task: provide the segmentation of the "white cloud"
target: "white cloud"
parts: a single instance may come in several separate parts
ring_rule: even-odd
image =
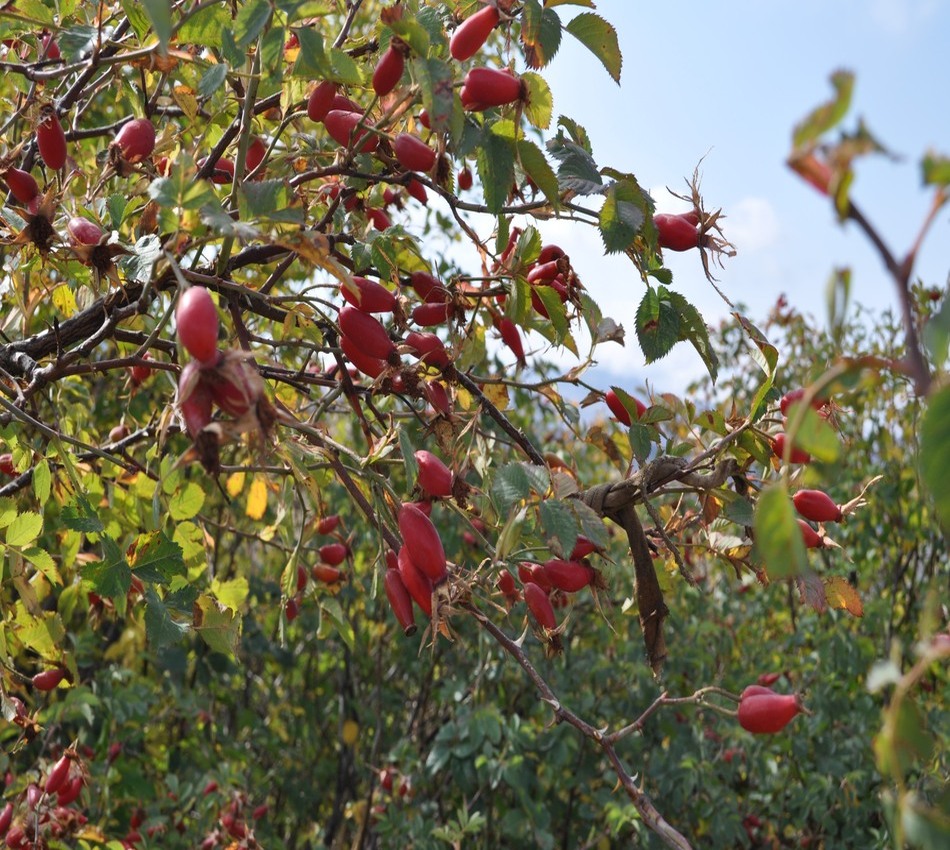
[[[909,31],[927,22],[939,10],[939,3],[935,0],[874,0],[871,6],[871,16],[875,23],[882,29],[891,34],[905,34]]]
[[[745,253],[761,251],[772,247],[778,240],[780,233],[778,217],[770,202],[763,198],[755,197],[747,197],[730,206],[722,223],[723,229],[728,239],[735,244],[738,252]]]

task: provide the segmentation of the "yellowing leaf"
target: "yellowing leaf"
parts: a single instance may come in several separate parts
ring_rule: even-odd
[[[261,519],[266,511],[267,503],[267,489],[265,481],[261,478],[255,477],[251,484],[247,499],[246,510],[246,514],[249,518],[257,520]]]
[[[53,290],[52,297],[52,302],[54,307],[61,313],[67,317],[71,316],[77,312],[78,308],[74,294],[65,284],[57,287]]]
[[[856,589],[841,577],[833,577],[824,580],[825,590],[828,605],[833,608],[846,610],[854,616],[859,617],[863,616],[863,603]]]
[[[242,472],[234,472],[228,478],[226,484],[227,494],[233,498],[240,494],[244,487],[246,477],[246,473]]]
[[[33,512],[27,512],[17,516],[6,528],[6,542],[8,546],[21,547],[26,546],[33,542],[42,530],[43,521],[41,516]]]
[[[342,738],[344,743],[348,746],[353,746],[358,739],[359,733],[359,725],[355,720],[349,719],[344,721],[342,729]]]
[[[484,388],[484,395],[494,406],[500,410],[505,410],[508,405],[509,399],[507,387],[503,384],[487,384]]]
[[[190,519],[197,515],[204,503],[205,494],[201,487],[195,482],[188,482],[169,499],[168,510],[171,518],[177,521]]]
[[[211,584],[211,590],[218,601],[234,611],[238,611],[246,600],[249,590],[248,580],[242,576],[228,581],[213,580]]]

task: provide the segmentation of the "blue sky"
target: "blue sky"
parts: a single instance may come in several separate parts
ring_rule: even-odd
[[[950,112],[945,85],[950,76],[950,3],[934,0],[808,0],[793,3],[745,2],[702,3],[599,0],[596,11],[616,25],[624,58],[621,87],[615,85],[595,58],[568,36],[545,74],[555,96],[555,114],[568,114],[587,127],[598,163],[634,173],[653,192],[661,210],[678,211],[681,207],[663,192],[664,185],[683,192],[685,179],[704,155],[702,191],[708,207],[725,209],[725,231],[740,251],[717,276],[731,299],[745,303],[752,320],[761,319],[782,292],[797,308],[825,322],[825,285],[834,267],[848,265],[853,269],[853,299],[878,310],[897,304],[892,285],[875,253],[853,226],[839,227],[828,202],[785,167],[793,124],[832,93],[828,78],[837,67],[855,71],[857,80],[852,109],[843,126],[852,128],[861,115],[879,140],[904,159],[897,164],[879,156],[860,163],[853,198],[901,257],[911,243],[930,202],[920,183],[919,159],[928,147],[950,154]],[[680,391],[703,367],[691,347],[683,343],[662,361],[647,367],[632,335],[632,319],[644,289],[628,260],[604,256],[596,231],[567,223],[544,223],[541,233],[567,250],[577,271],[603,308],[631,331],[627,347],[608,345],[598,349],[599,366],[587,376],[596,384],[619,383],[631,391],[646,380],[658,391]],[[704,279],[697,255],[667,255],[675,286],[713,322],[729,310]],[[929,285],[944,286],[949,271],[945,249],[950,211],[943,211],[926,243],[915,270]],[[564,19],[582,10],[560,6]]]

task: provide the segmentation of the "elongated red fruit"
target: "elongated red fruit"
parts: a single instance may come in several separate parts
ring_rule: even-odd
[[[246,152],[245,161],[245,174],[253,172],[263,161],[268,147],[264,140],[258,136],[254,136],[251,141]]]
[[[547,630],[554,630],[557,625],[554,610],[549,595],[537,584],[533,582],[524,583],[525,600],[532,615],[538,624]]]
[[[624,405],[615,391],[611,389],[605,393],[605,400],[609,408],[619,422],[629,427],[632,423],[632,419],[630,413]],[[645,405],[637,399],[634,399],[638,418],[642,416],[647,409]]]
[[[337,566],[345,560],[349,551],[348,547],[345,544],[337,542],[323,545],[319,549],[319,554],[321,561],[332,566]]]
[[[363,351],[369,356],[387,361],[395,351],[395,345],[389,337],[383,325],[375,318],[350,305],[346,305],[339,311],[339,323],[343,334],[358,342]]]
[[[319,563],[312,566],[311,571],[311,575],[315,580],[325,584],[332,585],[336,584],[344,580],[345,574],[338,567],[325,563]]]
[[[382,284],[359,276],[352,276],[354,286],[352,287],[341,284],[340,291],[345,300],[360,310],[366,313],[391,313],[396,308],[396,296]]]
[[[41,193],[37,181],[29,172],[11,167],[4,172],[2,176],[14,198],[22,204],[27,204]]]
[[[330,81],[323,81],[316,86],[309,95],[307,103],[307,113],[309,118],[316,122],[322,122],[332,107],[334,99],[337,93],[337,84]]]
[[[596,552],[600,551],[599,547],[585,536],[579,535],[576,540],[575,545],[571,553],[570,560],[578,560]]]
[[[418,483],[428,496],[437,498],[452,496],[453,473],[437,456],[426,450],[418,450],[414,455],[419,467],[418,474]]]
[[[447,301],[449,297],[449,292],[438,278],[428,272],[420,271],[415,271],[410,276],[410,284],[420,298],[426,303],[443,302]]]
[[[524,97],[524,85],[520,78],[505,71],[487,67],[478,67],[470,70],[466,76],[460,94],[461,101],[466,111],[480,111],[518,101]]]
[[[67,224],[67,231],[71,244],[76,245],[84,245],[91,246],[98,245],[102,239],[104,234],[101,228],[95,223],[83,217],[77,216],[69,217]]]
[[[496,585],[503,594],[508,597],[518,596],[518,593],[514,577],[509,570],[505,569],[501,571],[497,580]]]
[[[741,727],[755,734],[772,734],[780,731],[798,714],[802,712],[802,705],[797,695],[784,695],[772,692],[743,695],[738,708],[738,717]]]
[[[323,535],[331,534],[339,525],[340,521],[340,517],[337,513],[320,518],[316,525],[316,532]]]
[[[42,108],[36,128],[36,140],[39,153],[45,164],[53,170],[59,170],[65,165],[67,154],[67,148],[65,134],[62,126],[54,108],[48,105]]]
[[[423,327],[430,327],[443,324],[447,321],[452,311],[452,307],[451,303],[446,302],[444,303],[427,303],[416,306],[411,312],[411,318],[417,324]]]
[[[428,172],[433,168],[436,158],[436,153],[418,137],[409,133],[403,132],[394,137],[393,148],[396,158],[403,167],[409,171]]]
[[[792,498],[796,509],[799,514],[807,519],[817,522],[840,522],[842,518],[842,513],[841,509],[828,494],[820,490],[810,489],[804,489],[796,492]]]
[[[533,562],[523,561],[518,564],[517,570],[519,579],[525,584],[532,582],[538,585],[546,593],[550,593],[554,587],[541,564]]]
[[[786,448],[787,436],[784,432],[776,435],[772,438],[771,443],[774,454],[781,460],[784,459]],[[811,457],[808,452],[793,445],[791,449],[789,460],[790,463],[810,463]]]
[[[68,776],[71,764],[71,757],[65,753],[54,765],[47,777],[45,788],[46,794],[53,794],[58,792],[63,786]]]
[[[786,393],[780,400],[780,409],[783,416],[788,414],[790,407],[803,399],[805,392],[805,388],[797,388]],[[820,410],[828,404],[828,399],[818,396],[811,400],[811,407],[816,410]]]
[[[452,409],[450,400],[447,392],[444,386],[437,381],[429,381],[422,387],[427,400],[434,410],[446,416],[450,416]]]
[[[653,218],[658,234],[658,243],[662,248],[675,251],[686,251],[699,246],[700,233],[696,225],[685,215],[656,214]]]
[[[407,193],[422,204],[427,206],[428,196],[425,187],[418,179],[412,177],[406,185]]]
[[[387,569],[384,578],[384,587],[390,606],[406,636],[410,636],[417,631],[412,603],[412,599],[403,581],[398,569]]]
[[[133,163],[138,162],[151,155],[155,147],[156,135],[154,127],[148,118],[136,118],[121,127],[115,138],[115,143],[121,151],[124,158]]]
[[[233,182],[235,171],[235,166],[233,160],[225,157],[220,157],[214,164],[210,177],[211,181],[216,184],[223,185],[228,184]],[[199,170],[204,167],[208,159],[207,157],[203,157],[197,160],[196,164]]]
[[[359,153],[368,153],[374,151],[378,145],[379,138],[364,127],[358,127],[362,119],[362,113],[333,109],[327,113],[324,119],[324,124],[330,136],[339,144],[344,147],[349,146],[352,138],[357,147]]]
[[[569,593],[576,592],[591,584],[595,576],[593,568],[586,564],[575,560],[551,559],[542,565],[547,578],[555,588]]]
[[[518,365],[522,367],[526,366],[526,361],[522,339],[517,327],[508,317],[502,317],[497,321],[497,326],[503,342],[516,357]]]
[[[0,814],[0,836],[5,835],[9,829],[13,819],[14,807],[12,802],[8,802]]]
[[[455,31],[450,41],[450,53],[455,60],[461,62],[471,58],[484,44],[494,27],[498,24],[500,17],[497,9],[492,6],[485,6],[465,20]]]
[[[180,342],[195,359],[203,363],[212,363],[217,359],[218,315],[213,299],[206,288],[194,285],[180,295],[176,310],[177,333]]]
[[[821,548],[823,544],[822,538],[804,519],[798,518],[797,522],[801,530],[802,535],[806,548]]]
[[[31,681],[33,686],[39,690],[44,691],[50,691],[57,687],[61,681],[65,678],[66,673],[65,669],[58,667],[54,667],[40,672],[34,675]]]
[[[398,522],[405,549],[413,563],[436,585],[446,578],[446,558],[442,542],[438,532],[431,520],[413,503],[403,503],[398,514]]]
[[[436,334],[430,332],[412,331],[406,335],[405,343],[411,347],[418,358],[427,364],[443,368],[449,364],[450,359],[442,341]]]
[[[385,371],[388,365],[386,361],[369,355],[361,348],[361,343],[344,334],[340,338],[340,347],[347,359],[362,373],[371,378],[377,378]]]
[[[65,786],[59,790],[57,797],[57,804],[60,806],[66,806],[78,799],[83,787],[84,781],[82,775],[77,775],[72,777]]]
[[[397,558],[399,574],[409,594],[419,607],[428,617],[432,617],[432,582],[428,577],[413,561],[407,548],[404,544],[400,549]]]
[[[372,80],[373,88],[377,95],[382,97],[391,92],[397,85],[404,71],[404,56],[401,50],[391,42],[389,47],[381,56],[375,68]]]

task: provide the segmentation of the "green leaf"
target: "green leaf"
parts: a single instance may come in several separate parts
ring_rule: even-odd
[[[945,364],[950,353],[950,298],[944,298],[943,302],[939,311],[929,319],[923,330],[923,339],[934,364],[939,367]]]
[[[554,331],[554,341],[558,344],[562,344],[570,334],[570,329],[565,306],[556,290],[550,286],[539,284],[532,287],[533,293],[541,300]]]
[[[211,591],[217,600],[235,612],[239,612],[246,601],[249,593],[249,584],[247,579],[243,577],[238,577],[227,581],[221,581],[216,578],[211,583]]]
[[[94,27],[82,25],[76,25],[60,32],[57,37],[57,43],[60,49],[64,61],[72,63],[87,58],[96,47],[99,31]]]
[[[832,74],[830,80],[835,93],[832,99],[815,109],[793,129],[793,145],[796,149],[805,146],[814,141],[841,121],[849,109],[854,86],[854,74],[846,71],[838,71]]]
[[[360,70],[360,66],[356,62],[345,50],[330,47],[327,54],[331,70],[330,78],[346,85],[361,85],[363,81],[363,75]]]
[[[320,31],[313,27],[303,27],[296,30],[300,46],[291,74],[292,76],[311,80],[330,80],[338,82],[343,82],[335,79],[330,74],[330,65],[326,55],[324,39]]]
[[[120,229],[127,208],[128,202],[127,198],[123,195],[119,194],[114,194],[109,196],[106,202],[106,207],[109,217],[109,225],[112,230],[116,230]]]
[[[405,15],[395,20],[391,21],[389,25],[393,33],[398,36],[409,45],[413,53],[418,56],[427,56],[429,51],[429,32],[412,15]]]
[[[45,458],[37,463],[33,468],[33,475],[32,482],[34,493],[38,502],[41,506],[45,504],[50,496],[51,490],[52,476],[49,465]]]
[[[636,330],[639,343],[648,364],[665,356],[680,339],[680,317],[669,299],[669,291],[664,287],[648,288],[638,308],[636,316]]]
[[[766,338],[762,332],[742,315],[737,312],[733,314],[756,347],[750,352],[753,358],[766,375],[766,379],[757,391],[753,398],[749,413],[750,417],[754,417],[773,386],[778,358],[778,351]]]
[[[566,130],[571,140],[585,151],[592,155],[592,147],[587,130],[573,119],[562,115],[558,119],[558,126]]]
[[[648,425],[633,421],[628,430],[628,441],[634,456],[641,464],[646,462],[652,452],[656,431]]]
[[[604,520],[589,506],[577,499],[571,499],[569,503],[577,521],[582,534],[598,547],[606,547],[609,542],[609,534]]]
[[[61,518],[64,524],[68,529],[84,533],[99,533],[103,531],[104,527],[97,514],[84,495],[77,495],[74,505],[65,505],[61,512]]]
[[[209,98],[223,86],[227,78],[229,67],[226,63],[217,63],[209,66],[202,75],[197,88],[199,95],[204,98]]]
[[[34,512],[25,512],[17,516],[6,528],[6,542],[8,546],[21,548],[27,546],[37,538],[42,530],[43,520],[41,516]]]
[[[617,253],[626,251],[631,245],[644,223],[648,209],[648,199],[638,185],[631,181],[623,181],[612,184],[607,191],[606,198],[599,215],[599,229],[607,253]]]
[[[567,24],[565,28],[599,59],[614,81],[619,84],[622,65],[622,56],[616,30],[610,23],[594,13],[581,13]]]
[[[794,505],[784,484],[773,484],[762,491],[756,505],[754,523],[755,545],[764,563],[770,580],[778,580],[802,574],[807,570],[807,555],[801,531],[796,520]]]
[[[689,341],[700,355],[706,367],[713,382],[717,380],[719,360],[717,353],[710,343],[708,328],[700,312],[679,293],[669,292],[670,303],[679,315],[680,325],[680,340]]]
[[[511,142],[489,131],[484,133],[482,146],[477,155],[477,166],[485,197],[485,201],[489,212],[498,213],[505,205],[514,180],[514,158]]]
[[[559,16],[549,8],[543,8],[539,0],[529,0],[524,5],[521,15],[521,38],[525,60],[528,68],[539,69],[548,64],[556,53],[561,42],[561,22]]]
[[[225,211],[216,198],[213,201],[201,207],[200,216],[203,223],[220,236],[229,237],[240,240],[249,241],[260,237],[260,232],[253,226],[239,220],[235,220],[232,216]]]
[[[63,585],[63,580],[54,559],[50,553],[44,549],[34,547],[30,547],[22,551],[23,557],[35,566],[47,579],[52,585]]]
[[[177,522],[193,518],[200,511],[205,499],[205,492],[196,482],[189,481],[169,498],[168,511],[171,518]]]
[[[269,22],[272,13],[271,4],[266,0],[250,0],[237,6],[238,12],[233,25],[233,33],[236,45],[244,51],[257,39]]]
[[[132,573],[126,560],[116,541],[105,534],[102,539],[103,556],[102,560],[85,565],[82,570],[83,579],[91,584],[93,590],[101,596],[111,598],[117,598],[125,596],[130,588]]]
[[[413,487],[418,476],[418,463],[415,457],[415,450],[413,446],[407,429],[399,429],[399,444],[405,467],[405,473],[408,486]]]
[[[40,0],[27,0],[24,2],[21,0],[16,5],[16,12],[33,22],[51,26],[55,24],[53,8]],[[13,7],[10,7],[10,11],[13,11]]]
[[[170,610],[152,587],[147,587],[145,593],[145,617],[146,637],[149,647],[153,650],[160,650],[178,643],[190,628],[189,623],[177,621],[172,618]]]
[[[946,186],[950,185],[950,157],[932,151],[928,151],[921,163],[923,183],[927,185]]]
[[[167,583],[175,576],[184,576],[186,572],[182,548],[168,537],[163,530],[150,533],[140,535],[134,543],[129,559],[130,566],[138,577],[145,581]]]
[[[553,98],[547,82],[538,74],[528,72],[523,74],[521,78],[526,87],[527,97],[524,113],[530,123],[538,129],[547,129],[550,125],[553,109]]]
[[[595,5],[594,0],[544,0],[546,6],[552,8],[557,6],[568,5],[579,6],[589,8],[596,8]]]
[[[151,279],[153,269],[155,264],[162,255],[162,242],[156,234],[150,234],[139,238],[133,247],[133,253],[122,258],[118,264],[127,279],[141,283],[145,283]]]
[[[423,106],[427,110],[433,131],[448,133],[455,139],[461,138],[464,122],[464,118],[458,96],[455,91],[453,70],[450,64],[441,59],[416,57],[411,62],[412,75],[420,88]]]
[[[193,612],[195,629],[205,642],[213,651],[232,656],[236,653],[241,630],[242,619],[237,613],[209,595],[201,594],[195,602]]]
[[[795,446],[808,452],[816,460],[827,463],[831,463],[837,460],[841,451],[841,441],[836,431],[811,407],[798,404],[792,404],[787,413],[790,433],[793,426],[795,431],[791,435]],[[799,410],[804,408],[804,419],[795,427],[796,420]]]
[[[355,644],[355,635],[352,625],[346,616],[339,602],[332,596],[321,597],[320,603],[321,619],[318,634],[321,638],[329,637],[330,625],[335,633],[339,635],[352,651]]]
[[[923,417],[921,429],[920,472],[925,483],[933,496],[936,509],[945,527],[950,528],[950,438],[950,387],[944,387],[931,397]]]
[[[177,163],[170,176],[153,180],[149,185],[148,189],[149,197],[161,206],[172,208],[180,207],[186,210],[197,210],[209,202],[216,201],[216,196],[209,182],[204,180],[197,181],[193,179],[193,174],[187,174],[184,168]]]
[[[212,3],[189,15],[177,33],[177,40],[184,44],[198,44],[211,48],[220,48],[222,44],[222,34],[226,28],[231,26],[231,18],[226,4],[216,4]],[[130,5],[138,5],[136,2]]]
[[[253,180],[242,183],[240,193],[241,209],[241,217],[247,219],[265,218],[270,220],[303,224],[303,211],[301,207],[292,207],[293,199],[290,187],[285,180]]]
[[[161,52],[166,54],[173,30],[171,15],[171,0],[140,0],[150,21],[155,35],[158,39]]]
[[[557,174],[560,189],[582,195],[603,193],[605,188],[596,163],[588,149],[566,138],[560,130],[557,136],[547,142],[548,151],[559,163]]]
[[[62,654],[61,643],[65,636],[65,629],[61,618],[54,612],[41,612],[36,616],[29,613],[24,606],[17,618],[16,637],[18,641],[44,658],[58,661]]]
[[[722,513],[723,516],[736,524],[744,526],[752,526],[754,521],[754,505],[748,500],[742,497],[736,497],[725,502]]]
[[[530,494],[530,482],[524,466],[519,463],[513,463],[505,466],[498,471],[493,481],[491,490],[493,498],[498,504],[501,513],[507,513],[513,504],[528,498]]]
[[[554,550],[564,557],[569,556],[575,545],[579,530],[575,514],[564,501],[550,499],[539,503],[539,515],[542,530],[546,539],[555,541]]]

